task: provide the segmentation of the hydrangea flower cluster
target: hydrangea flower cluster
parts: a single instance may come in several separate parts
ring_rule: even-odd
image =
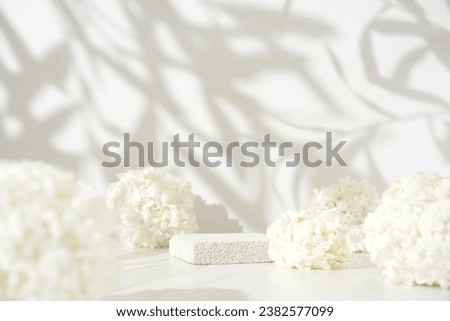
[[[190,183],[186,182],[181,179],[170,174],[164,174],[151,168],[144,168],[137,170],[130,170],[118,175],[118,182],[111,184],[107,192],[107,204],[112,212],[124,239],[131,245],[135,247],[156,248],[168,246],[169,240],[173,235],[181,233],[192,233],[198,229],[195,214],[193,210],[194,199]]]
[[[14,162],[0,161],[0,297],[12,300],[62,300],[101,299],[109,293],[117,275],[116,247],[117,243],[113,233],[113,224],[109,221],[103,199],[99,197],[90,187],[76,181],[71,173],[60,170],[46,164],[37,162]]]
[[[373,211],[379,203],[379,197],[376,188],[365,180],[357,181],[347,178],[341,180],[337,183],[321,189],[315,189],[313,198],[309,206],[315,209],[316,212],[326,211],[329,209],[335,209],[338,215],[342,217],[342,222],[348,229],[346,233],[349,238],[351,252],[364,251],[364,236],[363,225],[368,213]]]
[[[334,209],[329,209],[319,213],[304,210],[299,213],[289,211],[283,216],[268,227],[267,234],[270,240],[269,249],[269,255],[278,265],[289,268],[308,269],[323,269],[327,270],[341,268],[347,263],[351,254],[349,247],[348,240],[342,228],[341,219]]]
[[[442,175],[435,173],[416,173],[396,179],[383,195],[381,202],[377,209],[366,218],[365,229],[367,237],[365,242],[372,261],[380,267],[389,282],[411,285],[438,285],[443,288],[450,288],[450,175]]]
[[[347,179],[320,190],[314,190],[314,195],[311,201],[298,213],[289,212],[270,226],[266,232],[270,240],[269,249],[270,257],[279,265],[292,268],[313,269],[335,269],[343,267],[347,264],[351,254],[355,251],[363,249],[363,223],[368,213],[376,207],[378,200],[378,195],[376,189],[365,181],[358,182]]]

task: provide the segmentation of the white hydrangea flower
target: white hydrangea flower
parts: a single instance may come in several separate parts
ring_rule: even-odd
[[[113,232],[113,224],[109,221],[103,199],[97,196],[93,190],[84,184],[75,181],[72,174],[42,163],[25,161],[19,162],[0,161],[0,297],[13,300],[59,300],[100,299],[109,293],[116,277],[117,270],[116,251],[117,244]]]
[[[315,189],[313,197],[308,207],[314,208],[315,212],[326,211],[329,209],[336,209],[338,215],[342,217],[342,224],[346,225],[348,229],[347,234],[350,241],[350,250],[353,252],[364,251],[364,238],[363,225],[368,213],[373,211],[376,207],[379,201],[379,197],[376,188],[365,180],[359,181],[351,180],[347,177],[346,179],[342,179],[337,183],[321,189]]]
[[[443,288],[450,288],[450,175],[442,175],[435,173],[415,173],[394,180],[393,184],[384,192],[380,205],[366,218],[365,229],[367,237],[365,243],[372,261],[380,267],[389,282],[411,285],[438,285]]]
[[[125,240],[132,246],[137,247],[155,248],[168,246],[169,240],[173,235],[181,233],[192,233],[198,229],[195,214],[193,210],[194,199],[190,183],[186,182],[181,179],[170,174],[164,174],[151,168],[145,168],[138,170],[130,170],[118,175],[119,181],[110,185],[107,194],[107,204],[112,212]]]
[[[335,209],[330,209],[319,212],[309,209],[296,213],[288,211],[287,213],[268,227],[267,234],[270,241],[269,246],[269,256],[279,265],[285,267],[303,269],[323,269],[327,270],[340,268],[346,265],[351,255],[348,239],[341,223],[341,218],[338,214]]]

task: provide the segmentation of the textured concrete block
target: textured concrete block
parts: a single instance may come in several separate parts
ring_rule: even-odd
[[[247,233],[225,233],[221,234],[182,234],[176,235],[171,238],[169,248],[170,254],[192,264],[202,265],[235,264],[267,263],[273,261],[269,258],[268,251],[268,240],[265,234]]]

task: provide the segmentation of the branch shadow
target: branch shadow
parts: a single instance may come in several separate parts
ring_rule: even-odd
[[[360,44],[360,55],[365,67],[366,76],[371,82],[392,93],[410,98],[428,104],[436,105],[448,109],[450,105],[447,99],[442,98],[435,94],[411,86],[408,81],[413,70],[428,55],[434,56],[448,70],[450,70],[450,32],[444,28],[439,28],[428,20],[422,8],[413,0],[401,0],[400,2],[405,12],[414,17],[414,21],[407,21],[395,20],[387,16],[392,9],[399,9],[388,5],[382,8],[370,23],[367,24],[362,33]],[[391,76],[383,76],[380,71],[380,65],[375,56],[376,51],[374,38],[378,34],[388,37],[413,37],[421,40],[423,44],[406,53],[403,58],[396,67]]]
[[[366,177],[378,186],[385,186],[381,171],[373,161],[369,146],[375,140],[378,127],[400,119],[389,108],[382,106],[352,87],[345,69],[328,41],[336,35],[336,28],[331,23],[292,11],[294,1],[286,0],[281,13],[269,8],[208,1],[203,3],[210,15],[219,14],[231,21],[231,27],[224,27],[212,20],[207,27],[185,19],[177,6],[169,2],[139,0],[135,1],[117,1],[117,10],[125,24],[112,19],[107,10],[89,1],[54,1],[52,5],[67,35],[66,39],[40,59],[33,56],[7,16],[0,11],[0,30],[7,41],[0,46],[8,47],[21,65],[20,72],[11,72],[0,59],[0,79],[6,92],[8,109],[0,112],[1,120],[11,117],[18,119],[25,130],[18,138],[0,134],[1,158],[25,158],[40,159],[75,169],[85,165],[87,159],[94,159],[105,182],[112,182],[120,169],[100,168],[105,137],[121,137],[125,128],[136,141],[151,141],[158,145],[176,132],[193,133],[202,141],[212,140],[222,142],[245,139],[258,140],[279,125],[292,132],[321,135],[327,130],[348,137],[356,137],[346,156],[350,164],[358,155],[363,154],[370,170],[361,174],[351,167],[316,170],[308,177],[301,167],[291,175],[296,187],[291,191],[296,203],[300,202],[299,182],[309,179],[309,185],[319,186],[345,176]],[[446,69],[450,69],[450,33],[433,25],[415,1],[400,1],[402,8],[415,17],[413,22],[398,21],[387,16],[391,8],[387,5],[365,26],[358,44],[367,80],[386,91],[447,110],[450,104],[445,98],[410,85],[408,81],[415,67],[432,54]],[[354,132],[340,128],[324,120],[314,124],[304,120],[300,112],[291,117],[282,117],[276,109],[268,110],[253,96],[239,89],[238,82],[255,80],[262,72],[291,72],[302,82],[302,89],[314,94],[330,115],[345,118],[346,114],[335,94],[323,85],[320,78],[309,69],[308,52],[284,50],[279,40],[287,31],[300,39],[314,39],[321,43],[333,66],[333,71],[365,108],[381,116],[381,122]],[[211,204],[197,196],[195,204],[201,230],[208,232],[241,232],[245,229],[264,231],[268,223],[266,216],[273,192],[282,206],[288,205],[284,194],[277,189],[264,166],[248,171],[235,164],[236,184],[231,184],[220,169],[185,169],[193,173],[198,183],[222,196],[222,204]],[[116,124],[105,117],[105,107],[98,103],[98,89],[108,79],[102,72],[106,69],[142,97],[141,113],[135,123],[126,126],[119,120]],[[374,38],[378,34],[419,38],[424,44],[407,52],[390,77],[382,76],[375,52],[377,48]],[[28,107],[44,86],[53,86],[66,95],[69,106],[46,120],[36,119]],[[83,121],[79,129],[88,139],[84,154],[71,154],[55,149],[50,142],[57,132],[68,127],[73,115],[82,115]],[[206,108],[202,112],[214,126],[213,132],[196,116],[202,106],[179,101],[174,95],[183,89],[183,83],[171,83],[167,79],[168,70],[184,75],[198,88],[199,99]],[[247,37],[258,43],[263,51],[245,55],[237,53],[228,42],[234,37]],[[184,58],[180,59],[164,50],[156,31],[161,29],[172,40]],[[67,87],[69,79],[80,88],[75,98]],[[444,157],[450,161],[450,154],[444,142],[438,141]],[[252,197],[246,197],[235,185],[254,191]],[[246,124],[246,132],[242,132],[237,123],[237,119]],[[128,106],[112,111],[128,111]],[[228,218],[230,213],[240,221]]]

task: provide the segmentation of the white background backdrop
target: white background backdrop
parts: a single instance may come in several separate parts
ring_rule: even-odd
[[[211,140],[222,142],[258,140],[269,132],[279,141],[293,141],[298,145],[311,140],[323,141],[326,131],[332,131],[336,138],[349,141],[342,151],[348,167],[291,168],[259,166],[253,169],[233,168],[168,168],[164,170],[184,176],[191,181],[197,197],[196,207],[203,232],[264,231],[267,225],[287,209],[298,209],[311,193],[312,188],[326,186],[345,176],[369,179],[382,193],[393,176],[417,170],[446,171],[450,169],[450,6],[449,0],[397,1],[393,0],[237,1],[162,1],[142,0],[102,1],[0,0],[0,158],[17,159],[39,159],[71,169],[102,191],[121,169],[101,168],[103,143],[112,140],[121,141],[124,132],[130,132],[133,140],[161,142],[171,140],[175,133],[193,133],[204,142]]]

